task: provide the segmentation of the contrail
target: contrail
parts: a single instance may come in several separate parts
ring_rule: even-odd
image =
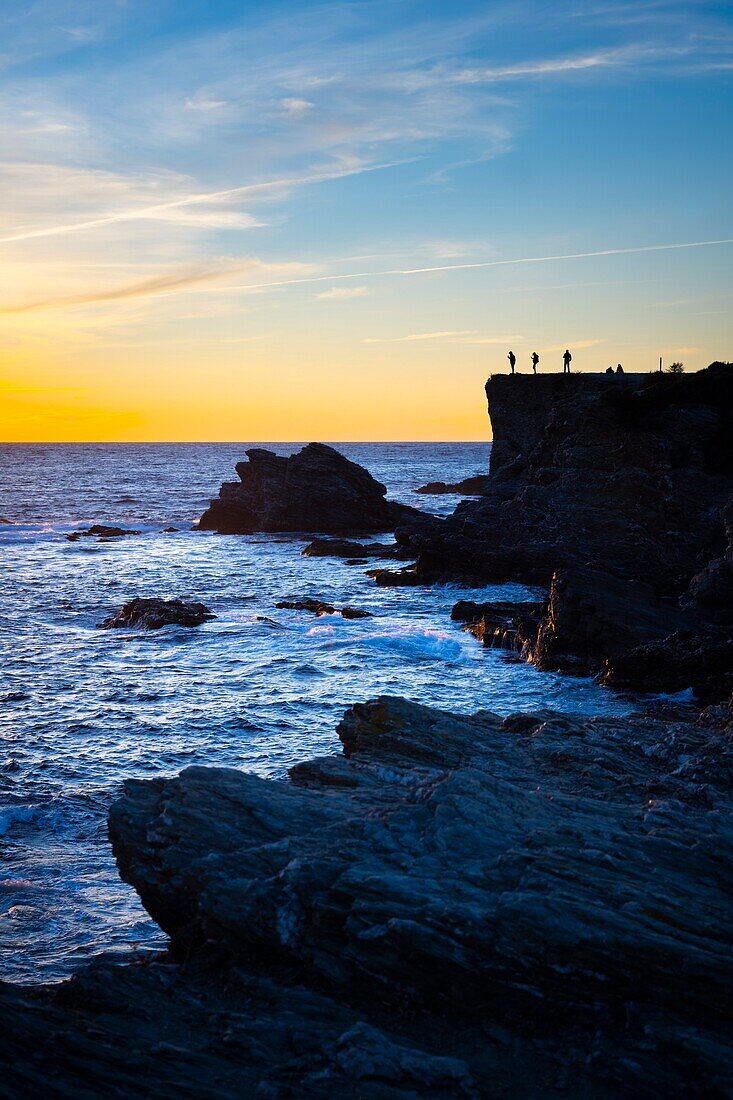
[[[93,229],[117,223],[139,220],[152,219],[168,211],[206,203],[214,203],[236,198],[253,197],[270,192],[334,180],[397,166],[405,161],[398,161],[371,165],[362,165],[299,177],[287,177],[210,192],[192,194],[173,200],[135,209],[115,212],[92,219],[20,232],[0,238],[0,243],[9,243],[66,234]],[[252,219],[251,226],[256,227],[261,224]]]
[[[218,288],[213,291],[200,291],[220,293],[230,291],[259,290],[276,287],[379,277],[396,277],[430,273],[482,269],[502,266],[543,263],[566,260],[612,256],[727,245],[733,244],[733,239],[724,239],[641,246],[535,257],[524,257],[467,263],[346,273],[297,278],[293,279],[253,284],[247,284]]]

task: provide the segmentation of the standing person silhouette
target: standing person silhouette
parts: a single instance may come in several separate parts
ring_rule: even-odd
[[[516,357],[512,350],[510,351],[507,357],[509,361],[512,376],[515,373]]]
[[[569,350],[570,349],[566,349],[563,356],[563,373],[570,373],[570,364],[572,360],[572,356]]]
[[[537,366],[540,360],[540,358],[536,351],[532,353],[531,359],[533,371],[534,375],[537,373]]]

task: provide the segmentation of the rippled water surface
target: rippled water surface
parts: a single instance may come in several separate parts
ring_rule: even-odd
[[[377,589],[362,570],[338,560],[302,558],[303,538],[276,536],[223,537],[191,531],[192,525],[248,444],[161,445],[0,445],[0,501],[3,577],[0,592],[1,675],[0,698],[0,977],[20,981],[56,981],[97,952],[161,946],[164,937],[144,912],[133,890],[119,881],[106,836],[106,812],[124,777],[170,775],[193,763],[243,767],[266,777],[282,777],[289,765],[310,755],[339,750],[334,728],[346,705],[387,692],[466,713],[485,707],[501,713],[541,706],[584,712],[621,712],[625,704],[588,681],[543,674],[482,647],[448,619],[457,598],[526,597],[530,591],[514,584],[487,588]],[[391,497],[441,513],[452,510],[457,498],[416,496],[411,490],[429,480],[455,480],[487,468],[487,444],[344,444],[338,446],[387,485]],[[170,628],[155,632],[97,630],[99,620],[133,596],[191,596],[208,604],[218,617],[198,629]],[[375,618],[353,621],[275,610],[277,599],[308,595],[368,609]],[[65,540],[63,534],[93,521],[138,528],[141,535],[108,542]],[[289,444],[271,446],[283,454],[298,448]]]

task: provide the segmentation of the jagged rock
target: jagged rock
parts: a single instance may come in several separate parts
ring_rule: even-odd
[[[194,627],[216,617],[213,612],[202,603],[177,599],[143,598],[135,598],[128,602],[117,612],[99,624],[102,629],[139,627],[143,629],[154,630],[170,625]]]
[[[696,633],[682,629],[661,640],[637,646],[625,652],[605,659],[599,681],[613,688],[645,692],[659,692],[676,693],[690,688],[703,705],[718,703],[733,694],[733,638],[719,631]]]
[[[257,531],[282,532],[301,532],[310,531],[334,534],[366,533],[390,531],[417,511],[407,506],[385,500],[386,487],[374,479],[366,469],[351,461],[329,446],[311,443],[294,455],[284,458],[262,448],[247,449],[248,462],[236,463],[239,483],[223,483],[218,497],[200,519],[198,528],[226,534],[251,533]]]
[[[448,483],[440,481],[430,482],[414,490],[416,493],[429,495],[452,494],[467,496],[480,496],[488,489],[488,478],[486,474],[478,474],[464,479],[456,483]]]
[[[345,619],[356,619],[373,617],[371,612],[347,606],[341,608],[337,608],[321,600],[308,598],[299,600],[291,601],[284,600],[275,604],[277,609],[303,610],[314,614],[319,617],[326,615],[339,614]]]
[[[689,619],[676,604],[657,599],[652,586],[638,581],[619,579],[599,569],[587,567],[562,570],[555,574],[551,583],[546,613],[540,624],[533,656],[534,663],[541,669],[597,671],[605,659],[617,657],[637,645],[663,638],[676,629],[681,629]]]
[[[733,977],[733,932],[729,904],[733,754],[726,733],[696,721],[690,710],[668,708],[629,718],[588,718],[545,712],[502,719],[488,712],[461,717],[392,698],[352,707],[339,727],[345,758],[325,757],[293,770],[289,785],[226,769],[188,768],[176,779],[131,780],[110,814],[110,835],[123,879],[134,885],[152,916],[170,934],[175,953],[190,960],[217,947],[241,966],[299,981],[362,1014],[377,1007],[385,1027],[395,1016],[419,1021],[422,1055],[392,1048],[414,1044],[371,1034],[372,1023],[335,1041],[348,1054],[335,1062],[350,1080],[381,1075],[421,1092],[420,1073],[450,1091],[463,1084],[489,1096],[496,1083],[495,1045],[467,1042],[465,1028],[474,1023],[515,1036],[514,1095],[548,1095],[549,1079],[527,1093],[519,1088],[529,1040],[544,1043],[573,1073],[558,1090],[564,1095],[685,1095],[689,1089],[721,1097],[733,1084],[733,1050],[726,1024]],[[438,1033],[443,1051],[459,1062],[433,1063]],[[333,1072],[334,1047],[325,1058]]]
[[[127,535],[138,535],[142,532],[132,529],[126,529],[114,526],[98,525],[93,525],[87,529],[66,534],[65,537],[68,541],[77,541],[83,537],[96,537],[101,540],[121,537]]]
[[[512,649],[522,653],[529,653],[535,645],[543,604],[537,601],[503,602],[499,601],[482,603],[470,601],[458,601],[451,610],[451,619],[465,623],[464,629],[474,635],[488,648]]]
[[[379,558],[403,558],[407,556],[407,552],[395,543],[390,544],[382,543],[363,543],[346,539],[324,538],[311,541],[302,551],[303,556],[318,557],[334,556],[349,559],[357,558],[365,560],[372,557]]]
[[[659,595],[680,595],[693,575],[724,550],[721,511],[732,491],[733,461],[728,458],[733,430],[733,365],[715,364],[701,372],[679,376],[657,374],[625,375],[622,384],[592,375],[493,376],[486,387],[494,436],[487,493],[478,500],[462,503],[441,526],[415,534],[408,542],[417,555],[419,574],[427,581],[453,578],[497,582],[512,580],[547,584],[556,569],[595,563],[619,577],[652,583]]]

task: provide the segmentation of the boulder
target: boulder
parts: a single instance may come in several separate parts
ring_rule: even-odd
[[[142,598],[134,598],[128,602],[117,612],[99,624],[102,629],[138,627],[142,629],[155,630],[170,625],[194,627],[216,617],[212,611],[202,603],[178,599]]]
[[[413,508],[385,500],[386,487],[374,479],[366,469],[351,461],[330,446],[312,443],[293,455],[284,458],[260,447],[247,450],[248,461],[236,464],[239,482],[222,484],[219,495],[199,520],[199,530],[213,530],[223,534],[247,534],[259,531],[276,532],[318,532],[336,535],[393,531],[398,524],[417,512]]]

